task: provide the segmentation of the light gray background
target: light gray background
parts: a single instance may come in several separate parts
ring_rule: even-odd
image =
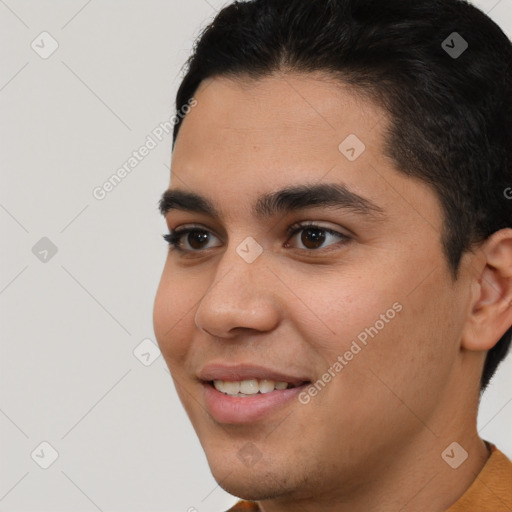
[[[92,190],[101,185],[143,144],[154,129],[173,115],[173,103],[180,77],[180,69],[189,54],[193,39],[224,3],[217,0],[71,1],[0,0],[0,70],[1,154],[0,222],[2,237],[0,280],[1,334],[0,427],[0,511],[36,511],[123,511],[220,512],[236,500],[220,489],[212,477],[196,436],[179,402],[162,357],[155,351],[137,358],[133,352],[146,338],[155,342],[152,324],[153,301],[167,251],[161,236],[167,230],[157,211],[157,200],[168,185],[171,150],[170,134],[103,200],[94,199]],[[481,435],[512,455],[512,363],[509,356],[483,400],[478,421]],[[512,0],[476,2],[510,35],[512,28]],[[45,255],[43,245],[37,258],[31,249],[45,236],[57,247],[57,253]],[[52,48],[46,30],[60,45],[46,60],[30,47],[34,40],[42,53]],[[52,448],[40,444],[47,441],[59,456],[46,470],[40,466],[52,462]],[[147,344],[136,353],[148,353]]]

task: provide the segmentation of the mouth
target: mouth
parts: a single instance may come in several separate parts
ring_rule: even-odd
[[[209,365],[200,372],[198,377],[203,389],[203,397],[205,408],[213,419],[220,423],[229,424],[249,424],[267,419],[286,408],[302,406],[297,397],[312,381],[306,377],[301,377],[287,374],[264,367],[241,365],[232,366],[220,365]]]
[[[282,381],[278,382],[270,379],[250,379],[235,381],[217,379],[207,382],[210,386],[213,386],[216,390],[229,396],[238,397],[249,397],[261,394],[267,394],[276,391],[298,388],[310,383],[310,381],[303,381],[299,383],[295,383]]]

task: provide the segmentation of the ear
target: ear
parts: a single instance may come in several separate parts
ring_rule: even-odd
[[[486,261],[484,267],[474,279],[472,285],[475,291],[470,316],[464,329],[462,337],[462,346],[468,350],[477,351],[486,351],[492,348],[512,325],[512,229],[506,228],[493,233],[479,248],[479,252],[483,252]]]

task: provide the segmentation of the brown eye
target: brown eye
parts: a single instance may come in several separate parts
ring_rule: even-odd
[[[195,249],[203,249],[203,244],[208,241],[209,234],[204,231],[194,230],[187,233],[186,239],[191,247]]]
[[[301,243],[303,243],[306,248],[311,249],[318,249],[324,242],[326,238],[325,232],[321,229],[315,228],[308,228],[303,230],[300,239]]]
[[[313,224],[295,224],[288,229],[290,238],[297,238],[297,236],[300,232],[299,242],[304,246],[305,250],[313,251],[321,248],[328,238],[337,238],[343,242],[348,241],[349,237],[339,232],[328,228]],[[334,244],[329,244],[326,246],[335,245],[336,243],[336,239]],[[285,246],[290,247],[288,241]],[[303,247],[297,247],[300,249]]]
[[[332,229],[313,224],[297,224],[290,227],[287,233],[290,238],[296,238],[300,232],[299,243],[304,247],[297,247],[310,252],[320,250],[321,248],[345,243],[350,240],[350,237]],[[218,245],[208,247],[209,242],[217,237],[207,230],[194,227],[184,228],[173,230],[169,233],[162,236],[174,250],[185,253],[198,253],[202,251],[213,247],[217,247]],[[333,243],[324,245],[329,238],[333,239]],[[285,242],[285,247],[290,247],[289,242]]]
[[[202,250],[208,249],[207,245],[210,240],[210,237],[217,238],[212,233],[206,230],[192,227],[173,230],[169,234],[163,235],[163,237],[173,249],[183,252],[198,252]]]

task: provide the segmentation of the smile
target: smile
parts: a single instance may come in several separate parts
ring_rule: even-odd
[[[286,382],[278,382],[271,380],[264,379],[260,380],[254,379],[248,379],[250,380],[234,381],[214,380],[213,385],[217,390],[227,395],[241,397],[253,396],[257,394],[266,394],[278,390],[280,391],[299,386]]]
[[[218,423],[227,424],[247,425],[271,419],[273,415],[293,406],[302,407],[298,397],[310,383],[309,381],[295,386],[285,382],[276,382],[265,380],[250,379],[243,381],[213,381],[203,382],[203,395],[202,400],[209,415]],[[246,392],[240,392],[241,388]]]

